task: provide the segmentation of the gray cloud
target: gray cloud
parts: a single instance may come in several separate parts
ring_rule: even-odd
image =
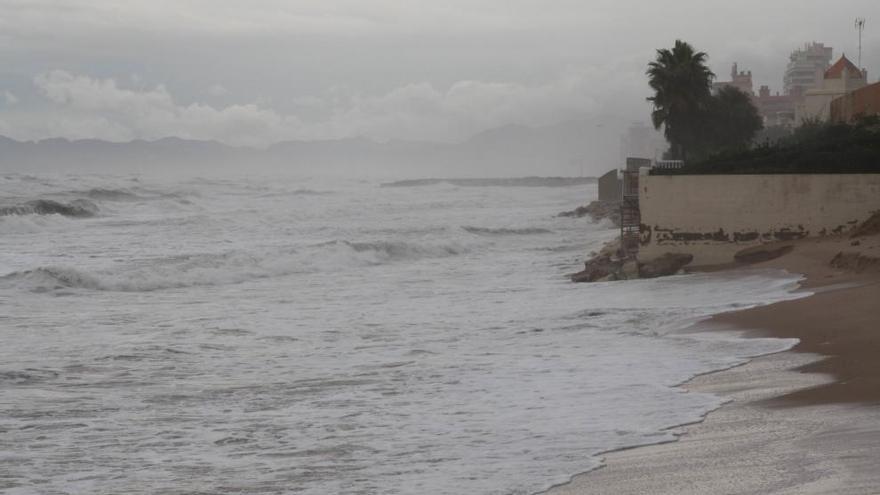
[[[487,128],[512,123],[539,125],[585,116],[616,115],[628,120],[648,120],[644,69],[655,48],[670,45],[675,38],[686,39],[710,54],[711,67],[724,78],[732,61],[754,72],[756,83],[779,89],[788,52],[807,40],[823,41],[852,56],[856,42],[851,20],[857,15],[868,18],[864,64],[874,78],[880,71],[880,29],[871,30],[872,22],[880,23],[880,9],[874,0],[854,0],[830,10],[823,2],[786,0],[773,3],[745,0],[736,4],[687,0],[674,2],[501,0],[430,2],[406,0],[320,0],[235,2],[231,0],[150,1],[70,0],[0,0],[0,52],[6,62],[0,69],[0,87],[9,91],[0,110],[0,132],[27,140],[50,136],[95,137],[117,140],[174,136],[219,140],[234,144],[263,145],[277,140],[331,138],[364,135],[380,139],[457,140]]]
[[[307,123],[295,115],[285,114],[255,103],[238,104],[216,107],[202,103],[180,104],[163,84],[148,89],[124,87],[112,78],[100,79],[59,70],[38,74],[33,80],[34,87],[53,107],[53,112],[47,115],[46,127],[57,135],[70,138],[94,137],[116,141],[174,136],[195,139],[214,139],[234,145],[262,146],[285,139],[330,139],[354,136],[366,136],[382,140],[395,139],[457,141],[480,131],[512,123],[545,125],[591,113],[597,106],[592,96],[589,73],[569,69],[550,82],[535,86],[506,82],[460,81],[441,91],[428,82],[408,84],[379,95],[365,95],[352,88],[333,88],[324,94],[300,100],[299,105],[310,107],[316,117]],[[35,138],[40,136],[16,136],[26,138]]]
[[[114,79],[96,79],[59,70],[54,70],[35,77],[34,84],[48,100],[60,106],[64,113],[64,119],[52,121],[58,130],[70,134],[66,137],[86,137],[71,124],[79,119],[89,123],[88,132],[101,134],[91,136],[110,140],[153,139],[172,136],[194,139],[215,139],[235,145],[263,145],[275,140],[301,125],[295,117],[282,116],[271,110],[262,108],[254,104],[232,105],[218,109],[205,104],[195,103],[179,105],[164,86],[141,90],[121,88]]]

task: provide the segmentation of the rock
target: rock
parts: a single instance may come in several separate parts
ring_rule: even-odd
[[[756,263],[771,260],[779,257],[791,252],[795,247],[791,245],[787,245],[775,247],[768,247],[761,245],[739,251],[734,255],[734,259],[738,262],[743,263]]]
[[[693,255],[682,253],[667,253],[661,256],[644,263],[639,263],[639,275],[643,278],[652,278],[677,274],[681,269],[693,260]]]
[[[616,226],[620,226],[620,203],[614,202],[593,201],[586,206],[581,206],[571,211],[558,213],[558,217],[572,217],[579,218],[589,215],[594,222],[597,222],[607,218],[613,222]]]
[[[621,268],[621,278],[626,280],[635,279],[639,278],[639,269],[638,264],[635,260],[631,260],[624,263]]]
[[[619,238],[606,243],[597,253],[590,253],[590,257],[585,264],[585,268],[580,272],[570,275],[570,279],[574,282],[587,282],[608,281],[625,279],[622,273],[623,260],[619,258],[620,244]]]
[[[853,238],[873,235],[880,234],[880,211],[873,213],[871,217],[854,228],[850,234],[850,237]]]
[[[603,245],[598,254],[593,255],[593,257],[604,256],[612,258],[619,257],[621,248],[620,238],[615,239],[610,241]]]
[[[586,262],[584,270],[574,274],[570,277],[573,282],[594,282],[609,276],[618,272],[622,263],[620,260],[613,260],[609,255],[601,255]]]
[[[832,267],[849,271],[853,271],[859,273],[866,271],[880,271],[880,258],[865,255],[855,252],[846,253],[840,252],[829,262]]]

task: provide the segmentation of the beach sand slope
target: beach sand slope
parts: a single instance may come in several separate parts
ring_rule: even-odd
[[[702,324],[708,329],[740,331],[750,335],[801,339],[793,351],[757,358],[744,366],[696,378],[684,386],[687,390],[718,394],[731,402],[711,414],[702,423],[680,428],[681,438],[676,442],[609,453],[602,469],[576,476],[570,483],[550,489],[550,495],[617,494],[880,494],[880,262],[880,235],[852,239],[844,236],[796,241],[791,252],[779,258],[755,264],[749,268],[780,268],[805,275],[804,289],[814,293],[809,297],[716,316]]]

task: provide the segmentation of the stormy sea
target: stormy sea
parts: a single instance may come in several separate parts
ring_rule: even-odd
[[[613,225],[556,215],[596,198],[596,184],[575,183],[415,181],[386,188],[376,179],[301,177],[164,178],[84,175],[0,175],[0,489],[3,493],[250,494],[531,494],[600,466],[603,451],[674,440],[677,426],[698,420],[725,400],[675,387],[693,376],[741,364],[750,357],[788,348],[792,342],[695,331],[694,323],[711,314],[795,297],[798,277],[782,272],[751,271],[682,275],[650,280],[573,285],[565,275],[578,270],[585,256],[616,235]]]

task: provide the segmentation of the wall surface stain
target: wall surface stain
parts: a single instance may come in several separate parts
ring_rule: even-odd
[[[738,243],[743,242],[751,242],[759,239],[761,234],[758,232],[733,232],[733,241]]]
[[[640,261],[650,260],[671,253],[692,254],[692,266],[719,264],[734,261],[734,255],[747,247],[779,241],[785,242],[812,236],[844,234],[860,221],[868,218],[873,211],[880,210],[880,174],[767,174],[769,175],[645,176],[640,178],[641,227],[639,257]]]
[[[728,234],[721,227],[717,231],[701,232],[682,231],[658,226],[651,227],[642,225],[641,242],[644,246],[652,241],[659,245],[667,245],[678,244],[687,245],[693,243],[753,243],[760,239],[767,241],[790,241],[810,236],[810,231],[805,229],[800,225],[795,228],[785,227],[778,229],[763,232],[749,231],[739,231]]]

